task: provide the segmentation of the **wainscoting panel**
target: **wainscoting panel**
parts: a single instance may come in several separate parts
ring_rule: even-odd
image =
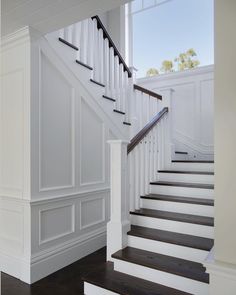
[[[81,227],[79,228],[84,229],[90,227],[94,225],[100,224],[105,221],[105,198],[103,197],[99,197],[87,200],[85,199],[80,201],[80,213],[81,219],[80,223]]]
[[[86,186],[100,184],[105,182],[105,129],[103,121],[98,116],[87,104],[84,98],[81,98],[81,109],[80,114],[81,118],[80,123],[80,134],[81,132],[80,141],[80,157],[81,161],[80,178],[80,186]]]
[[[75,95],[73,88],[42,52],[41,54],[41,85],[40,89],[41,93],[40,97],[39,124],[40,129],[39,133],[40,141],[40,168],[40,190],[43,191],[72,187],[74,186],[74,104]]]
[[[59,238],[67,236],[75,231],[75,205],[63,205],[42,210],[39,211],[39,233],[40,237],[39,240],[39,244],[47,243],[47,242],[55,240]]]

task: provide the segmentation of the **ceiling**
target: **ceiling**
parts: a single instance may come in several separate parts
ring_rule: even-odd
[[[2,9],[1,13],[2,21],[2,35],[6,35],[15,31],[25,26],[30,26],[39,31],[45,33],[58,29],[93,15],[103,13],[103,12],[119,6],[130,0],[57,0],[2,0]]]

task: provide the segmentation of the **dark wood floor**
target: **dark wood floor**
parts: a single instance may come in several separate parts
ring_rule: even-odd
[[[70,265],[45,278],[31,285],[26,284],[6,274],[2,273],[2,295],[68,295],[79,295],[83,294],[83,283],[80,278],[99,267],[106,262],[106,248],[103,248],[90,255]]]

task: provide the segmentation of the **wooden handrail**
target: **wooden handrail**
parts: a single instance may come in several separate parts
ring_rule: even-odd
[[[162,100],[162,96],[148,89],[142,87],[136,84],[134,84],[134,88],[135,90],[139,90],[140,91],[156,98],[160,100]]]
[[[119,64],[121,64],[122,63],[124,67],[124,71],[127,71],[128,73],[128,77],[132,77],[132,73],[129,68],[126,64],[119,51],[115,45],[113,41],[103,24],[100,18],[96,15],[97,16],[93,16],[92,19],[96,19],[97,21],[97,26],[98,30],[101,29],[102,29],[103,33],[103,38],[105,39],[107,38],[109,43],[109,47],[113,47],[114,49],[114,55],[119,57]]]
[[[152,120],[147,124],[145,126],[142,130],[137,133],[137,135],[132,138],[130,143],[129,144],[127,148],[127,153],[129,154],[143,139],[150,131],[160,120],[168,111],[168,107],[164,107],[158,114],[154,116]]]

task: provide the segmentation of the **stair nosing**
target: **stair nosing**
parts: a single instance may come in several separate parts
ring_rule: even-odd
[[[130,211],[130,214],[133,215],[144,216],[159,219],[169,220],[171,221],[187,223],[212,227],[214,226],[214,218],[210,217],[195,215],[191,214],[187,214],[171,212],[167,211],[157,210],[143,208],[140,210]],[[199,218],[202,218],[206,220],[204,221],[200,221]],[[144,212],[140,211],[142,210],[147,210]],[[208,220],[208,222],[205,221]],[[189,218],[191,219],[186,219]]]
[[[170,181],[157,181],[153,182],[150,182],[150,185],[157,185],[177,187],[186,187],[191,188],[208,189],[214,189],[214,185],[213,184],[195,183],[178,182]]]
[[[214,161],[210,161],[209,159],[209,161],[205,160],[172,160],[172,163],[204,163],[202,164],[207,163],[214,164]]]
[[[175,260],[175,261],[192,263],[194,265],[201,265],[200,263],[194,262],[187,260],[171,256],[161,254],[132,247],[127,247],[125,248],[116,252],[116,253],[112,254],[112,258],[139,265],[152,269],[159,271],[160,271],[187,278],[195,281],[199,281],[203,283],[209,284],[209,276],[206,275],[208,279],[202,279],[194,277],[194,275],[191,276],[189,272],[184,273],[180,271],[181,267],[179,265],[178,271],[173,269],[174,268],[170,269],[170,267],[158,264],[145,263],[142,261],[135,261],[135,259],[124,257],[122,255],[118,255],[127,250],[127,249],[131,251],[137,251],[141,253],[146,253],[146,255],[152,255],[158,257],[168,257],[171,261]]]
[[[191,174],[202,175],[210,175],[214,176],[214,172],[198,171],[189,171],[173,170],[159,170],[156,172],[161,173],[167,173],[172,174],[170,173],[177,174],[189,174],[193,175]]]
[[[116,100],[112,98],[105,95],[103,95],[103,99],[104,98],[113,102],[117,101]]]
[[[91,82],[98,85],[98,86],[105,87],[105,85],[93,79],[90,79]]]
[[[169,202],[184,203],[200,205],[209,206],[214,206],[214,200],[212,199],[196,198],[192,197],[188,197],[182,196],[184,197],[178,196],[153,194],[149,194],[149,195],[139,197],[142,199],[153,200],[157,200]],[[208,200],[208,204],[207,202]]]
[[[175,245],[205,251],[210,251],[213,246],[214,242],[213,239],[195,236],[193,235],[186,234],[175,232],[168,231],[164,230],[150,228],[142,226],[132,225],[131,226],[131,230],[126,233],[130,236],[132,236],[146,239]],[[139,234],[135,233],[135,228],[143,229],[146,230],[146,229],[154,232],[157,234],[164,233],[168,233],[174,237],[172,240],[170,239],[160,237],[160,234],[158,237],[151,236],[153,237],[143,234]],[[213,244],[209,247],[206,246],[194,245],[190,243],[183,242],[186,241],[186,238],[191,239],[191,238],[197,240],[201,241],[205,241],[204,240],[212,243]],[[176,237],[182,238],[183,239],[181,243],[177,241]]]
[[[122,295],[132,295],[135,293],[130,293],[126,286],[132,287],[132,283],[136,283],[138,282],[141,287],[146,286],[139,291],[138,295],[144,294],[147,295],[167,295],[166,292],[170,295],[174,292],[173,294],[178,295],[192,295],[185,292],[168,286],[150,281],[124,273],[114,270],[114,266],[112,269],[99,269],[90,273],[89,273],[81,278],[83,282],[87,282],[88,283],[96,286],[116,293]],[[99,276],[102,272],[106,272],[105,273],[106,280],[99,280],[96,274],[99,270]],[[110,274],[107,279],[106,274],[108,271]],[[108,262],[105,264],[112,264],[114,263]],[[121,290],[122,287],[127,290]],[[119,275],[119,278],[115,277]],[[115,281],[118,284],[114,284]],[[95,280],[94,278],[95,275]]]
[[[94,69],[90,66],[76,59],[76,63],[90,70],[92,70]]]
[[[64,44],[68,46],[77,51],[79,50],[79,48],[71,43],[60,37],[57,39]]]

